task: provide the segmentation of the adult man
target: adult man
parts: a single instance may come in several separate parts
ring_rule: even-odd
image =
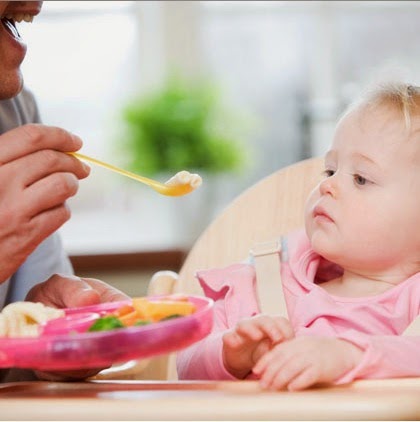
[[[1,24],[0,29],[0,309],[7,303],[25,299],[56,307],[66,307],[81,306],[127,298],[123,293],[98,280],[73,277],[70,263],[63,250],[56,230],[71,217],[65,200],[77,193],[78,180],[88,177],[89,167],[67,153],[81,148],[82,142],[78,137],[60,128],[41,125],[36,104],[32,94],[24,88],[20,66],[26,54],[26,48],[16,28],[16,22],[30,21],[41,11],[42,1],[0,1]]]

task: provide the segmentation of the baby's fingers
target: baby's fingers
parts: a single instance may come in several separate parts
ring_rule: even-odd
[[[278,316],[276,316],[272,318],[274,323],[277,331],[281,332],[282,338],[282,340],[285,340],[290,339],[294,337],[294,330],[290,322],[286,318]]]
[[[258,376],[262,376],[262,374],[268,371],[272,368],[277,368],[294,357],[293,348],[290,350],[291,341],[287,341],[278,344],[273,347],[272,350],[264,354],[258,361],[251,371]]]
[[[260,379],[260,384],[262,388],[277,390],[286,388],[290,390],[293,388],[297,390],[304,388],[309,385],[310,380],[307,379],[307,375],[302,374],[308,374],[306,364],[298,360],[292,359],[280,365],[271,365],[262,375]]]
[[[264,373],[271,363],[280,362],[280,358],[276,359],[275,360],[276,354],[276,349],[273,349],[265,354],[261,357],[253,368],[252,371],[255,375],[260,376]]]
[[[287,343],[282,343],[276,346],[271,352],[267,353],[260,359],[252,370],[260,379],[260,384],[262,388],[271,389],[277,389],[290,388],[290,384],[292,383],[292,388],[300,389],[300,385],[307,383],[305,379],[298,381],[296,385],[293,385],[294,380],[299,378],[300,374],[305,371],[310,364],[293,353],[289,353],[288,348],[283,346]]]
[[[297,391],[305,389],[319,382],[319,374],[313,366],[308,366],[299,374],[288,384],[288,391]]]
[[[283,331],[278,321],[274,318],[270,316],[264,315],[258,315],[247,320],[243,320],[237,324],[236,331],[240,336],[245,336],[254,341],[259,341],[267,337],[274,343],[281,342],[284,338]]]
[[[223,344],[227,347],[231,348],[232,349],[238,349],[240,348],[247,342],[246,339],[239,335],[236,331],[232,330],[227,332],[223,335]]]

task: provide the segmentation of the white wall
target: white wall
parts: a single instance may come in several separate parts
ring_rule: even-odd
[[[22,27],[21,31],[29,46],[28,58],[24,66],[26,81],[38,97],[45,123],[62,126],[79,134],[85,141],[84,152],[118,163],[113,146],[119,140],[120,110],[125,101],[135,94],[149,91],[160,85],[173,65],[190,77],[206,75],[219,83],[227,100],[247,116],[252,129],[245,140],[253,154],[252,165],[245,173],[214,187],[209,183],[194,197],[177,200],[161,197],[144,187],[126,181],[101,169],[94,169],[89,180],[82,182],[78,196],[70,201],[74,217],[61,230],[69,253],[117,252],[174,247],[193,241],[186,233],[192,222],[205,212],[199,210],[199,198],[207,199],[207,220],[244,188],[279,168],[310,155],[320,155],[326,150],[332,136],[336,118],[343,108],[366,83],[397,75],[419,84],[420,66],[420,2],[392,1],[349,1],[343,2],[309,1],[244,1],[202,2],[195,1],[89,2],[44,2],[44,10],[32,26]],[[216,189],[218,194],[209,199]]]

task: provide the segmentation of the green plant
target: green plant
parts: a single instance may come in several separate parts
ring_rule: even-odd
[[[174,173],[182,169],[212,173],[217,173],[238,170],[242,168],[245,161],[245,152],[243,143],[239,142],[237,133],[245,126],[238,119],[238,115],[227,110],[221,105],[220,96],[215,87],[207,83],[191,83],[172,77],[160,90],[148,96],[130,101],[123,110],[123,122],[125,127],[124,142],[118,144],[126,158],[126,165],[131,171],[152,175],[164,172]]]

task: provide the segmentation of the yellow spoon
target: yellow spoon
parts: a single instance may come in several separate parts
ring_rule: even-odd
[[[197,174],[192,174],[187,171],[181,171],[164,183],[153,180],[119,168],[115,166],[85,155],[80,153],[72,152],[68,153],[81,160],[89,162],[138,181],[149,186],[160,194],[170,196],[181,196],[191,192],[201,185],[202,181],[201,177]]]

